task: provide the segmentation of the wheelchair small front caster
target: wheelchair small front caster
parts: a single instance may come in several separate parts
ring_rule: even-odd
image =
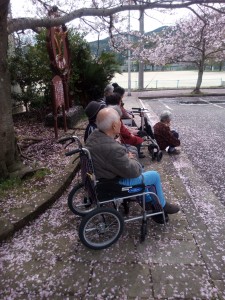
[[[145,238],[147,234],[147,220],[143,220],[142,223],[141,230],[140,241],[141,243],[145,241]]]
[[[162,150],[161,152],[160,150],[157,154],[157,162],[160,162],[163,156]]]

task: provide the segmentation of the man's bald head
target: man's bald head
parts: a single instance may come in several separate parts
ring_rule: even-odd
[[[106,107],[108,108],[104,108],[101,110],[99,112],[96,119],[96,124],[99,130],[100,130],[106,133],[107,132],[111,130],[116,122],[117,124],[120,123],[120,117],[118,113],[115,109],[111,107]]]

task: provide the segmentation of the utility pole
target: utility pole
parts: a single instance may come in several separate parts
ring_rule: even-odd
[[[128,63],[127,61],[128,67],[128,92],[127,96],[131,96],[131,59],[130,55],[131,57],[131,52],[129,48],[128,50]],[[130,33],[130,9],[128,12],[128,42],[130,46],[130,38],[131,40]]]
[[[140,61],[139,64],[138,84],[139,90],[143,90],[144,88],[144,63]],[[140,10],[139,26],[139,30],[142,36],[144,33],[144,10]]]

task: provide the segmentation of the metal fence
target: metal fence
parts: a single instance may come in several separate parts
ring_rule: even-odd
[[[147,81],[149,80],[144,80],[144,88],[147,89],[159,89],[168,88],[172,89],[185,88],[195,88],[197,81],[197,79],[183,79],[179,80],[153,80]],[[217,87],[225,87],[225,82],[223,78],[219,78],[215,79],[203,79],[201,86],[202,88],[206,87],[210,88]],[[122,81],[117,81],[118,84],[126,89],[128,88],[128,81],[126,80],[120,80]],[[131,89],[138,89],[138,80],[131,80]]]

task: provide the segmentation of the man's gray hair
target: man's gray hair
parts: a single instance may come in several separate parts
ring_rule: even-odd
[[[118,113],[121,119],[122,116],[122,112],[121,109],[119,105],[108,105],[108,107],[110,107],[116,110]]]
[[[113,93],[114,89],[114,87],[110,84],[109,84],[105,87],[104,92],[104,94]]]
[[[104,108],[100,111],[102,112],[106,110],[108,110],[107,115],[106,113],[105,118],[99,118],[99,116],[100,114],[97,115],[96,124],[98,129],[104,132],[110,129],[111,129],[113,123],[121,119],[118,113],[115,109],[111,107],[106,107],[108,108]]]
[[[167,120],[171,120],[172,118],[172,113],[169,111],[163,111],[160,115],[160,121],[162,122]]]

